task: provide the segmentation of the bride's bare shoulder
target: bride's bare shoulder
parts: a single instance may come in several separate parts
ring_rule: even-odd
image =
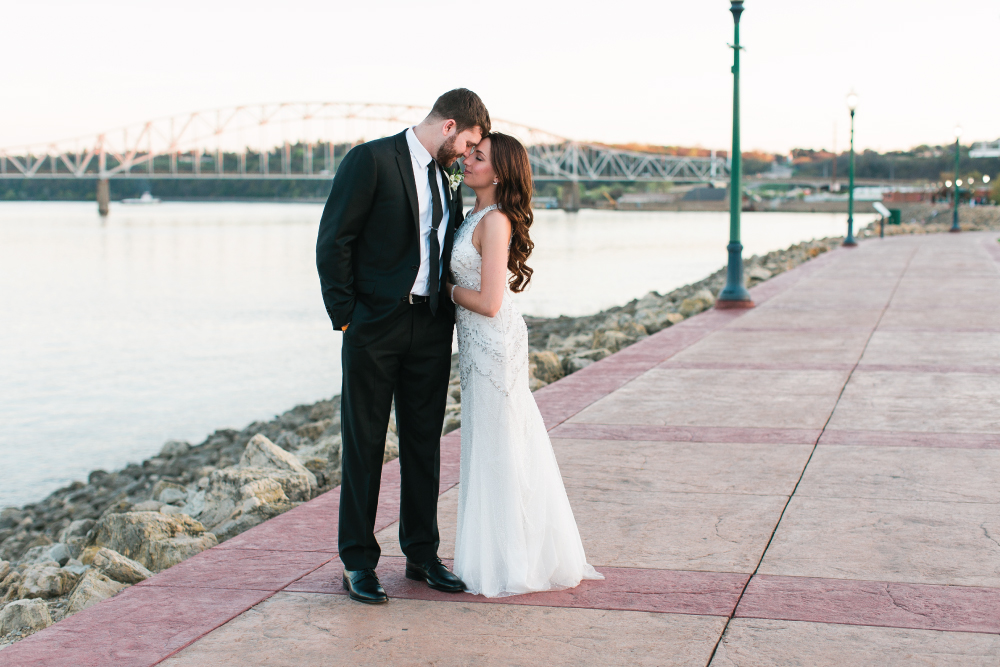
[[[484,229],[488,231],[496,229],[498,231],[510,231],[511,227],[511,222],[504,212],[498,209],[495,209],[488,212],[483,218],[480,224]]]

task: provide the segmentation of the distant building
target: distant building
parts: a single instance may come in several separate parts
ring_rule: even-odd
[[[723,201],[726,199],[727,189],[711,187],[702,187],[689,190],[684,196],[682,201]]]

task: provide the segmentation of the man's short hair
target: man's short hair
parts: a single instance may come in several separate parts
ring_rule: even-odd
[[[430,115],[443,120],[455,120],[458,133],[474,127],[479,127],[485,137],[491,130],[491,123],[488,110],[478,95],[472,91],[464,88],[458,88],[445,93],[437,99],[431,111]]]

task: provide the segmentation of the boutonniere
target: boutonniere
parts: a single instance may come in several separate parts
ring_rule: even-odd
[[[448,172],[449,183],[452,195],[458,190],[464,180],[464,174],[457,165],[452,172]]]

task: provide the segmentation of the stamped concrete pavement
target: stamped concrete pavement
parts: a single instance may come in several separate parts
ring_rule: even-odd
[[[0,652],[0,665],[568,665],[994,665],[1000,663],[1000,416],[1000,249],[994,234],[965,233],[870,240],[822,256],[751,290],[758,307],[748,311],[709,311],[661,332],[537,392],[590,561],[608,577],[572,590],[496,599],[437,593],[405,579],[398,544],[398,465],[385,466],[378,527],[384,554],[379,571],[392,601],[375,609],[350,602],[341,591],[335,549],[337,491],[324,495]],[[452,433],[442,443],[441,556],[454,556],[458,438]]]

